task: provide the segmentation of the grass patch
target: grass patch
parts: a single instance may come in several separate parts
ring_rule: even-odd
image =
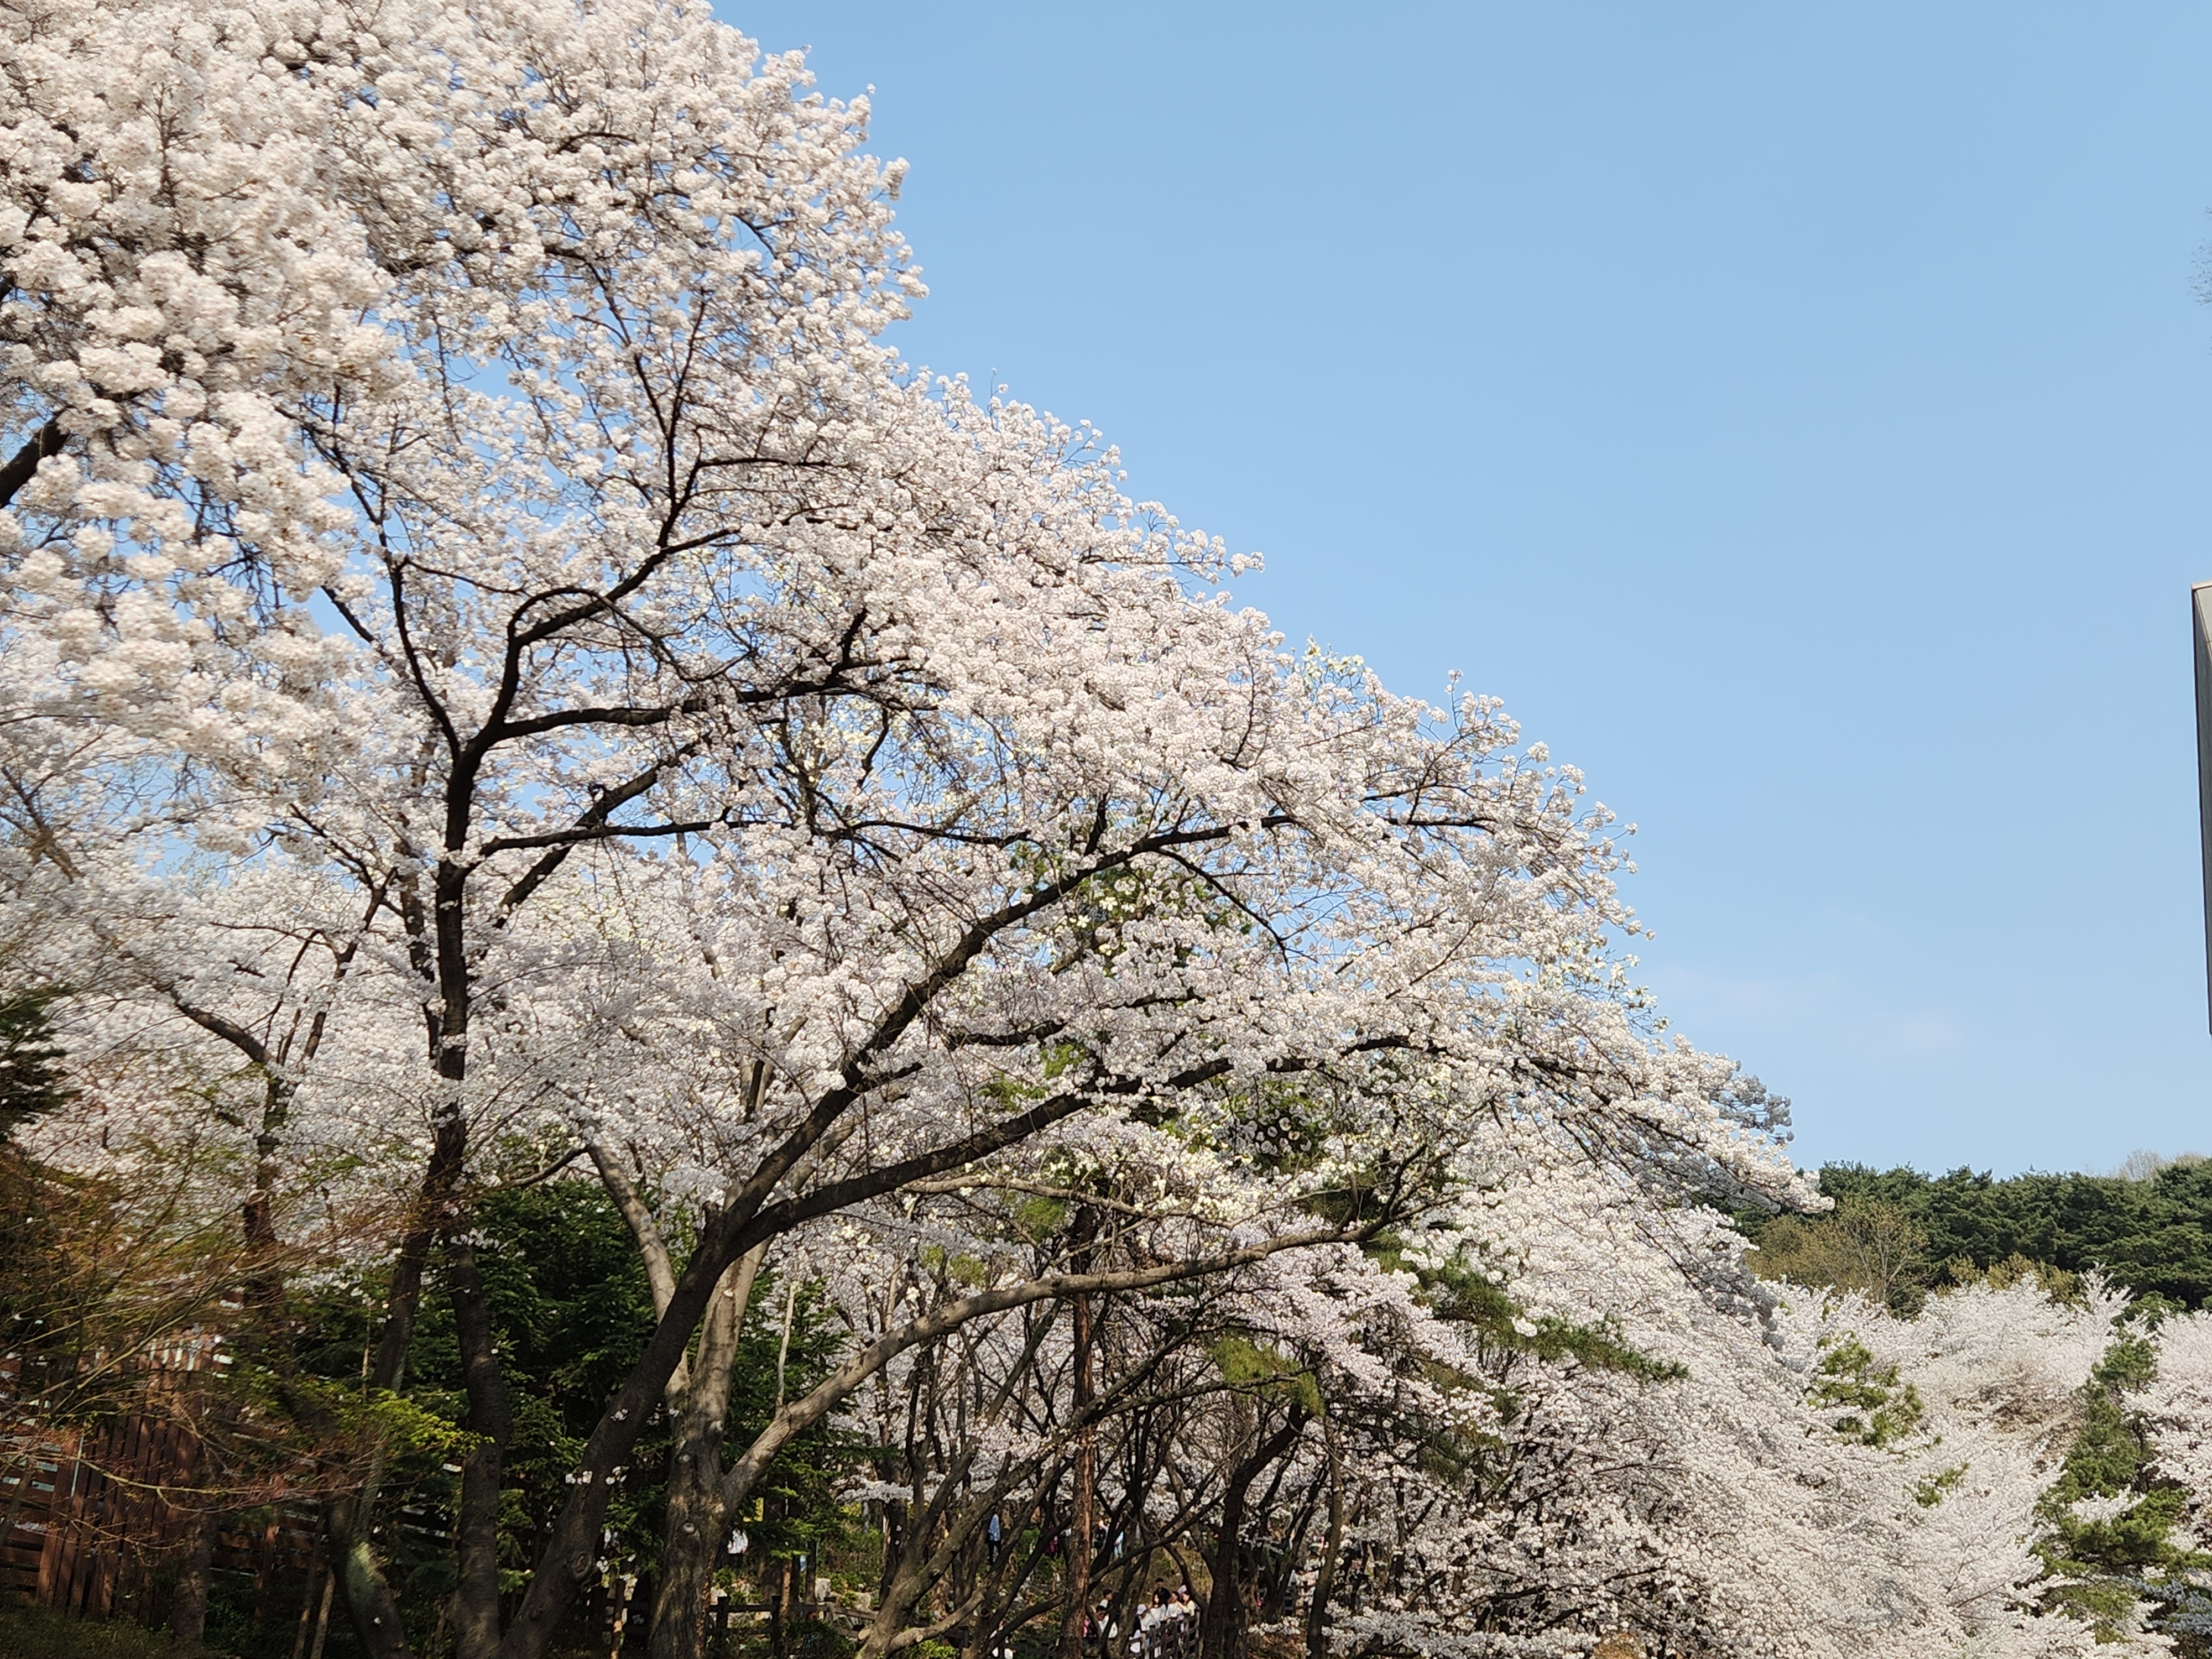
[[[165,1635],[126,1620],[89,1620],[61,1615],[45,1609],[0,1607],[0,1654],[9,1659],[158,1659],[165,1645]]]

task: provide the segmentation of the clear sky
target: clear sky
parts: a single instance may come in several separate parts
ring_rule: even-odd
[[[775,50],[805,46],[826,94],[876,89],[876,149],[913,161],[901,217],[933,291],[900,340],[912,361],[985,379],[1119,441],[1135,489],[1268,564],[1237,588],[1290,635],[1364,654],[1397,690],[1438,695],[1449,669],[1497,696],[1638,830],[1628,896],[1650,927],[1644,975],[1679,1029],[1796,1098],[1800,1158],[1988,1168],[2109,1168],[2135,1147],[2212,1150],[2185,590],[2212,570],[2212,311],[2196,298],[2212,207],[2212,8],[2174,4],[1503,5],[962,4],[718,0],[720,15]]]

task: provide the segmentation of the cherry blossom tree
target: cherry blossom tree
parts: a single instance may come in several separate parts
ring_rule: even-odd
[[[1439,1641],[1457,1595],[1538,1609],[1491,1618],[1534,1641],[1629,1601],[1564,1581],[1663,1527],[1656,1494],[1609,1486],[1578,1449],[1631,1418],[1663,1438],[1654,1378],[1544,1346],[1668,1295],[1668,1340],[1779,1403],[1753,1440],[1803,1410],[1751,1329],[1760,1310],[1711,1204],[1811,1201],[1780,1150],[1778,1108],[1729,1063],[1662,1036],[1631,981],[1606,817],[1487,701],[1397,698],[1356,662],[1295,652],[1215,590],[1237,561],[1124,490],[1116,458],[1090,432],[909,371],[880,338],[922,289],[890,220],[900,171],[865,154],[866,107],[816,97],[802,68],[680,3],[40,4],[1,6],[0,339],[8,363],[0,613],[9,914],[117,1054],[175,1045],[249,1079],[242,1227],[274,1262],[289,1191],[320,1148],[352,1146],[360,1188],[396,1188],[370,1392],[402,1387],[428,1270],[445,1263],[469,1402],[452,1624],[464,1659],[536,1659],[589,1576],[613,1480],[658,1410],[682,1421],[672,1535],[711,1537],[791,1437],[962,1341],[1006,1343],[1021,1309],[1067,1340],[1055,1429],[1006,1467],[1066,1475],[1076,1512],[1156,1500],[1103,1473],[1097,1433],[1125,1400],[1088,1358],[1158,1292],[1220,1277],[1266,1314],[1255,1342],[1318,1391],[1247,1376],[1176,1443],[1224,1464],[1210,1555],[1225,1588],[1243,1572],[1242,1506],[1263,1480],[1331,1498],[1331,1559],[1407,1511],[1345,1491],[1343,1443],[1422,1419],[1474,1436],[1485,1382],[1441,1393],[1375,1361],[1377,1332],[1414,1330],[1472,1380],[1510,1362],[1560,1379],[1510,1479],[1544,1465],[1590,1498],[1539,1539],[1480,1505],[1452,1562],[1414,1576],[1426,1601],[1341,1620],[1345,1640]],[[529,1158],[586,1158],[633,1226],[658,1321],[577,1459],[568,1503],[518,1601],[500,1597],[496,1522],[513,1406],[473,1257],[471,1197]],[[841,1220],[889,1238],[894,1224],[970,1230],[979,1273],[857,1315],[848,1358],[725,1462],[717,1380],[760,1272],[791,1273]],[[1054,1163],[1121,1140],[1140,1165],[1203,1158],[1187,1210],[1010,1255],[959,1196],[1012,1181],[1079,1188]],[[366,1652],[405,1651],[403,1612],[377,1553],[375,1477],[331,1509],[344,1602]],[[1456,1262],[1517,1308],[1488,1356],[1421,1309],[1410,1287]],[[696,1650],[697,1571],[666,1579],[656,1650]],[[1340,1253],[1359,1243],[1407,1253],[1402,1284]],[[1389,1408],[1314,1411],[1363,1377]],[[1654,1541],[1638,1583],[1688,1582]],[[1225,1600],[1207,1623],[1210,1654],[1236,1638]]]

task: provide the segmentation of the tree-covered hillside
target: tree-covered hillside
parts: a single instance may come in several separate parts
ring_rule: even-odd
[[[2073,1273],[2098,1269],[2138,1297],[2154,1295],[2197,1308],[2212,1297],[2212,1163],[2191,1155],[2166,1163],[2139,1155],[2128,1173],[2110,1175],[2029,1173],[2002,1179],[1964,1168],[1933,1176],[1904,1167],[1881,1172],[1858,1164],[1831,1164],[1820,1170],[1820,1185],[1836,1207],[1822,1216],[1739,1218],[1761,1250],[1758,1267],[1765,1276],[1869,1290],[1908,1307],[1929,1289],[1993,1273],[2002,1279],[2033,1268]]]

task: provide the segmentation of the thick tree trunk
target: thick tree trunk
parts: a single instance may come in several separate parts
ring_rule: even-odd
[[[341,1548],[336,1578],[356,1638],[367,1659],[410,1659],[410,1651],[402,1624],[398,1602],[369,1541],[365,1505],[361,1498],[350,1498],[333,1506],[331,1519],[335,1547]]]
[[[170,1606],[168,1641],[166,1650],[168,1659],[198,1659],[204,1650],[204,1633],[212,1549],[216,1529],[216,1518],[212,1513],[195,1516],[190,1547],[180,1571]]]
[[[456,1526],[459,1545],[459,1580],[453,1599],[456,1659],[495,1659],[500,1641],[498,1526],[504,1452],[511,1436],[511,1407],[496,1352],[496,1341],[472,1246],[455,1238],[447,1245],[447,1270],[468,1401],[468,1427],[478,1438],[465,1459]]]
[[[721,1459],[731,1380],[744,1316],[767,1249],[764,1243],[748,1252],[725,1274],[702,1322],[697,1352],[680,1387],[671,1385],[669,1406],[674,1418],[663,1549],[650,1614],[649,1659],[705,1659],[714,1571],[728,1520],[721,1502]]]
[[[711,1455],[718,1463],[721,1437],[718,1424],[714,1431],[682,1436],[672,1448],[663,1548],[651,1607],[648,1643],[652,1659],[702,1659],[706,1650],[707,1621],[715,1559],[720,1551],[725,1518],[720,1503],[718,1469],[700,1474],[694,1466]]]
[[[909,1539],[893,1570],[886,1577],[870,1627],[862,1638],[857,1659],[881,1659],[894,1638],[908,1625],[913,1613],[933,1583],[919,1551]]]
[[[1239,1659],[1246,1617],[1241,1536],[1250,1486],[1267,1468],[1294,1443],[1306,1421],[1304,1409],[1293,1408],[1283,1426],[1261,1441],[1253,1452],[1232,1468],[1223,1495],[1220,1526],[1208,1563],[1211,1583],[1201,1626],[1199,1659]]]

